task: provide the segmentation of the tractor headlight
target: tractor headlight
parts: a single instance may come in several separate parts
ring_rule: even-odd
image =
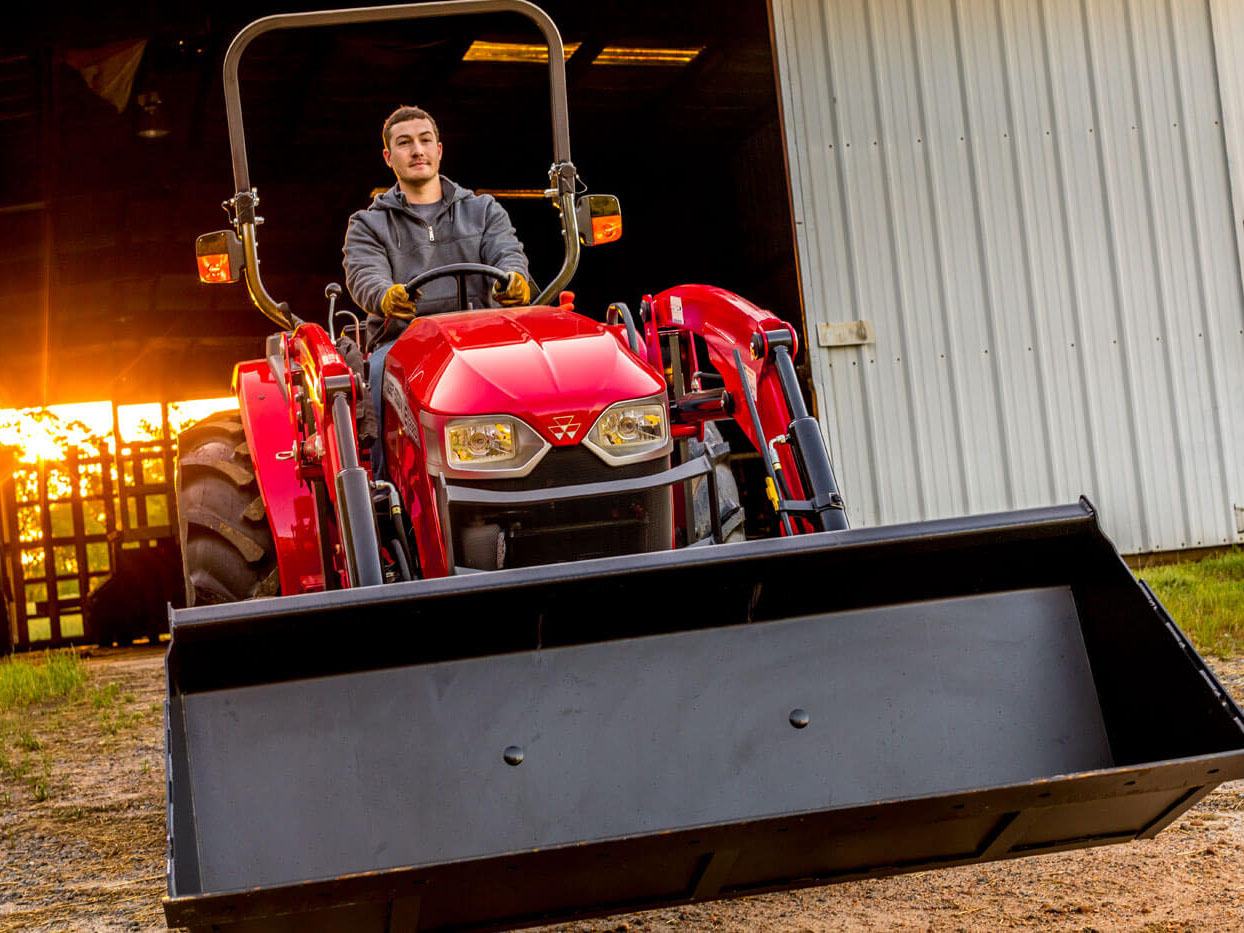
[[[608,462],[619,464],[650,459],[669,452],[671,444],[668,422],[668,410],[664,395],[650,398],[618,403],[605,410],[597,420],[583,442]]]
[[[448,463],[451,467],[468,468],[484,463],[512,460],[516,457],[515,424],[510,419],[462,420],[452,422],[445,428]]]
[[[498,478],[513,478],[526,476],[546,454],[551,445],[519,418],[504,414],[452,417],[424,411],[421,415],[427,447],[426,453],[429,473],[443,472],[448,476],[464,479]]]

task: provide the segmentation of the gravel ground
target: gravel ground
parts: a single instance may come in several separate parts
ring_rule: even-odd
[[[1221,787],[1153,841],[1051,855],[610,918],[556,928],[563,931],[672,930],[820,931],[825,930],[987,930],[1006,928],[1175,931],[1244,929],[1244,781]],[[99,651],[88,663],[94,687],[82,701],[26,716],[31,739],[10,752],[28,773],[0,772],[0,931],[137,931],[165,929],[160,902],[164,890],[163,654],[156,650]],[[1237,699],[1244,698],[1244,659],[1210,661]]]

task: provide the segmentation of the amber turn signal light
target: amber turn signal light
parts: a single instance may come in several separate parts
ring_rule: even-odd
[[[199,278],[202,283],[213,284],[238,282],[244,262],[244,256],[242,244],[233,230],[223,230],[201,235],[196,239],[196,253]]]
[[[588,246],[601,245],[619,240],[622,233],[622,221],[619,201],[616,196],[591,194],[580,197],[575,205],[581,244]]]
[[[622,223],[620,214],[616,215],[600,216],[592,216],[593,245],[613,242],[621,238],[622,230]]]
[[[204,256],[198,256],[197,261],[200,282],[211,284],[228,283],[236,280],[231,274],[228,254],[215,254]]]

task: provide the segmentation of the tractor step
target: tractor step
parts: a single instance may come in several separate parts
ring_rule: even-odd
[[[174,611],[169,659],[170,925],[226,930],[501,928],[1124,841],[1154,834],[1221,782],[1244,776],[1244,718],[1151,594],[1135,581],[1083,501],[1079,505],[575,563]]]

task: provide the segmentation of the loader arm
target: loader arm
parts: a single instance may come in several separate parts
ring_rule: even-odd
[[[770,499],[783,522],[783,533],[842,530],[848,527],[845,508],[819,424],[806,410],[791,360],[799,347],[793,326],[726,289],[703,285],[682,285],[665,291],[645,302],[650,310],[645,319],[645,347],[650,365],[664,370],[662,335],[681,333],[686,360],[670,360],[671,369],[685,364],[691,371],[685,382],[692,389],[700,389],[700,374],[693,335],[702,338],[708,350],[709,361],[723,380],[727,408],[766,463]]]
[[[299,466],[294,455],[301,442],[288,402],[288,392],[279,379],[286,369],[281,352],[276,352],[273,357],[242,362],[234,370],[233,389],[238,399],[241,419],[267,521],[271,530],[280,578],[280,592],[288,594],[323,590],[327,573],[333,573],[332,565],[325,567],[321,542],[321,535],[332,535],[331,524],[320,522],[312,487],[299,474]],[[269,348],[280,351],[285,335],[280,333],[269,342]]]
[[[356,377],[321,326],[304,322],[291,334],[284,337],[288,405],[292,422],[299,427],[299,440],[293,452],[302,478],[322,481],[336,515],[338,570],[343,587],[378,585],[383,582],[368,473],[361,465],[355,427],[355,408],[361,388]]]

